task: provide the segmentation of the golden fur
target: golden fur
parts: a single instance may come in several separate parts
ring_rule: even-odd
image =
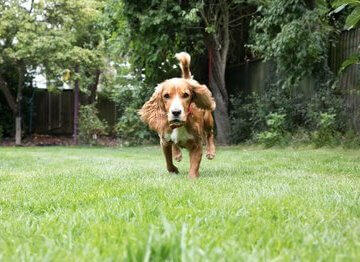
[[[209,160],[215,157],[215,149],[213,131],[214,121],[211,112],[215,110],[215,102],[210,91],[206,86],[200,84],[192,78],[190,70],[190,55],[184,52],[175,55],[179,61],[182,74],[182,78],[173,78],[165,81],[158,85],[150,99],[146,102],[139,112],[141,119],[159,134],[160,140],[166,160],[168,171],[178,173],[177,168],[173,165],[172,158],[174,155],[175,160],[180,161],[182,159],[180,148],[188,148],[190,155],[190,167],[189,176],[193,178],[200,176],[198,172],[202,154],[202,142],[206,141],[206,155]],[[176,128],[180,129],[189,135],[186,141],[173,141],[168,139]],[[180,115],[172,122],[171,110],[174,105],[175,102],[182,109]]]

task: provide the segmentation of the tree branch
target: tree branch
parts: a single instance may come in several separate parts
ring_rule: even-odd
[[[222,33],[223,35],[221,53],[221,58],[222,64],[224,68],[222,69],[225,71],[226,64],[228,52],[229,50],[230,41],[229,30],[229,12],[228,5],[226,1],[227,0],[222,0],[222,8],[223,18]]]
[[[17,109],[14,97],[13,97],[7,84],[4,79],[0,76],[0,88],[2,91],[5,97],[7,102],[8,102],[9,107],[10,107],[14,114],[16,113]]]
[[[233,23],[237,22],[238,21],[243,19],[244,18],[255,15],[257,12],[257,11],[244,15],[240,16],[230,21],[229,20],[229,25],[234,27]]]

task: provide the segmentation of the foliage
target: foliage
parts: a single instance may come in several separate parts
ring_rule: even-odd
[[[358,51],[359,53],[356,53],[352,55],[343,62],[340,68],[339,73],[341,73],[345,71],[346,69],[347,68],[352,65],[360,64],[360,45],[359,44]]]
[[[13,64],[22,61],[28,66],[36,67],[41,66],[44,71],[49,75],[51,80],[59,80],[62,74],[65,69],[79,63],[88,65],[98,63],[99,59],[98,55],[94,49],[100,40],[99,30],[96,30],[96,24],[101,6],[102,1],[88,0],[73,1],[59,0],[53,0],[49,1],[34,1],[30,7],[28,1],[10,1],[10,3],[0,5],[0,12],[2,15],[0,26],[0,33],[3,43],[0,47],[3,61]]]
[[[138,115],[138,109],[130,107],[125,110],[125,112],[121,116],[118,121],[115,128],[117,134],[121,140],[122,144],[127,145],[136,145],[145,144],[151,142],[155,142],[155,138],[154,133],[148,130],[148,128],[141,121]]]
[[[3,136],[6,137],[10,136],[13,133],[14,129],[14,122],[13,113],[8,107],[6,104],[6,101],[1,97],[0,100],[0,126],[2,126],[3,132]],[[1,96],[1,92],[0,95]]]
[[[339,141],[339,137],[338,133],[336,129],[336,116],[335,114],[325,113],[320,113],[318,116],[318,127],[316,131],[314,131],[312,139],[316,147],[320,147],[328,145],[332,146],[336,145]]]
[[[122,143],[126,145],[143,144],[155,141],[156,134],[148,129],[144,123],[142,123],[138,115],[138,111],[149,97],[150,97],[155,88],[149,87],[144,83],[144,77],[143,73],[133,74],[128,62],[124,62],[114,64],[114,69],[117,73],[114,75],[107,75],[107,84],[108,86],[104,93],[106,95],[116,104],[117,114],[119,117],[118,121],[115,127],[116,134],[120,139]]]
[[[256,141],[257,134],[268,131],[267,123],[269,112],[273,112],[282,115],[286,115],[283,128],[298,140],[309,140],[307,133],[313,132],[319,129],[319,112],[325,112],[336,115],[334,128],[337,132],[346,133],[346,109],[344,106],[344,99],[339,96],[336,89],[329,87],[330,83],[318,83],[318,86],[309,92],[306,88],[302,87],[296,90],[283,89],[276,85],[271,84],[262,92],[255,92],[247,96],[242,95],[232,98],[232,102],[231,121],[233,130],[231,135],[233,143],[240,143],[251,140]],[[299,132],[303,134],[299,138]]]
[[[358,0],[336,0],[332,2],[332,7],[335,8],[334,13],[337,13],[342,11],[348,6],[352,7],[352,11],[347,17],[345,23],[345,29],[348,30],[352,29],[358,26],[360,21],[360,1]]]
[[[332,3],[333,8],[337,8],[332,12],[334,13],[338,13],[342,11],[348,7],[349,6],[353,9],[351,13],[347,16],[345,23],[345,29],[349,30],[355,28],[359,26],[360,18],[360,1],[356,0],[337,0]],[[340,73],[350,66],[356,64],[360,64],[360,44],[356,53],[352,55],[343,62],[340,69]]]
[[[262,132],[257,135],[258,142],[262,144],[267,148],[277,145],[285,145],[288,141],[287,136],[285,130],[285,119],[286,115],[284,114],[272,113],[267,116],[266,126],[267,124],[267,131]]]
[[[0,126],[0,143],[3,138],[3,129],[1,125]]]
[[[307,7],[304,0],[275,0],[261,2],[258,8],[258,17],[252,21],[252,42],[249,46],[255,54],[267,60],[273,60],[276,62],[278,75],[280,76],[284,87],[290,88],[297,87],[302,79],[306,76],[315,75],[315,73],[324,71],[328,53],[329,39],[331,28],[324,19],[322,12],[318,7],[312,10]]]
[[[80,107],[79,116],[79,137],[83,143],[90,144],[96,144],[99,136],[107,134],[107,125],[106,121],[100,120],[98,116],[98,111],[95,104],[85,105]]]
[[[175,60],[173,55],[181,50],[188,50],[191,46],[191,52],[194,57],[198,52],[203,52],[204,48],[202,37],[202,31],[192,29],[198,25],[191,8],[191,4],[182,4],[181,2],[172,0],[138,1],[124,0],[123,2],[113,6],[113,12],[117,14],[112,19],[125,18],[128,27],[124,32],[122,23],[118,28],[115,28],[114,37],[124,43],[124,38],[131,50],[127,48],[122,50],[129,58],[130,64],[135,68],[144,72],[146,76],[146,82],[153,85],[163,81],[171,76],[179,75],[178,68],[174,68]],[[122,9],[121,12],[116,10]]]
[[[349,149],[359,149],[360,147],[360,137],[358,133],[354,130],[348,130],[345,134],[343,140],[343,147]]]
[[[32,79],[36,70],[46,75],[49,91],[63,85],[63,72],[71,72],[70,80],[80,79],[81,88],[86,90],[93,77],[93,71],[102,65],[102,51],[101,47],[102,39],[102,30],[98,25],[102,7],[103,1],[91,0],[80,0],[76,1],[60,0],[39,1],[18,0],[0,1],[0,78],[1,82],[0,91],[9,94],[7,101],[14,115],[23,115],[27,105],[21,99],[23,91],[32,85]],[[74,71],[75,66],[80,66],[80,72],[76,75]],[[22,83],[21,79],[25,77],[29,78]]]

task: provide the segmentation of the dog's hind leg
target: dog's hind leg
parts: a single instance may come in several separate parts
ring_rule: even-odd
[[[172,154],[174,158],[177,162],[180,162],[182,159],[182,153],[180,149],[177,145],[173,144],[172,147]]]
[[[212,115],[210,111],[206,111],[204,117],[204,124],[206,140],[206,155],[207,159],[211,160],[215,157],[216,151],[215,146],[213,129],[214,125],[214,121]]]
[[[214,136],[213,131],[206,133],[206,155],[207,159],[212,160],[215,156],[216,152],[214,140]]]

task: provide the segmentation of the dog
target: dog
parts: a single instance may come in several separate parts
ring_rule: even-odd
[[[174,78],[166,80],[157,86],[152,96],[143,106],[139,112],[140,118],[144,122],[153,130],[157,132],[160,138],[160,142],[166,161],[167,170],[171,173],[178,173],[178,169],[173,163],[173,156],[176,161],[180,162],[182,158],[182,154],[180,148],[185,148],[189,150],[190,161],[189,178],[197,178],[199,175],[199,168],[202,157],[203,147],[203,142],[206,142],[206,157],[211,160],[215,157],[215,148],[213,128],[214,128],[214,120],[211,112],[215,110],[216,105],[212,94],[206,85],[202,85],[193,79],[190,70],[190,65],[191,57],[187,52],[182,52],[175,55],[178,60],[182,73],[182,78]]]

